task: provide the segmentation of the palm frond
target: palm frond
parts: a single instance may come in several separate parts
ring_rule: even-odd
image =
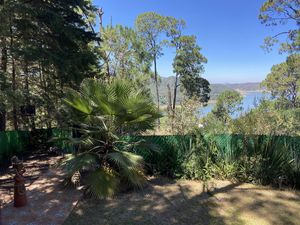
[[[69,157],[66,160],[65,159],[61,165],[64,170],[66,171],[67,175],[67,177],[72,177],[75,173],[79,171],[79,172],[92,169],[98,166],[98,159],[97,155],[88,153],[82,153],[84,154],[77,155],[73,155]]]
[[[66,97],[63,101],[68,105],[72,107],[78,111],[85,114],[91,114],[92,110],[92,106],[91,105],[87,99],[83,98],[81,94],[71,89],[68,89],[67,94],[67,99]]]
[[[132,186],[141,188],[144,182],[145,182],[145,178],[143,174],[144,161],[142,157],[133,153],[121,151],[117,151],[108,154],[107,157],[117,165],[119,169],[119,173],[125,178],[129,185],[134,185]]]
[[[120,181],[117,175],[112,171],[106,168],[100,168],[96,170],[91,172],[90,172],[87,178],[87,183],[89,190],[91,194],[98,198],[113,197],[116,193],[118,190],[118,188]]]
[[[64,101],[65,105],[65,115],[68,116],[68,121],[81,136],[79,139],[69,139],[70,142],[77,145],[81,154],[74,157],[65,162],[65,166],[69,172],[69,176],[80,173],[83,171],[88,174],[87,184],[91,192],[97,197],[104,196],[112,196],[115,192],[119,183],[124,181],[130,185],[136,187],[142,187],[145,180],[143,172],[144,162],[142,157],[130,152],[136,149],[141,142],[132,143],[119,138],[121,135],[138,134],[154,127],[156,119],[162,116],[157,111],[156,107],[151,97],[140,91],[137,91],[133,83],[126,80],[113,79],[110,83],[95,79],[86,79],[81,84],[80,91],[68,90]]]

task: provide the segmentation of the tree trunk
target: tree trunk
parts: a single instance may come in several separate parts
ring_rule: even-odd
[[[29,62],[25,62],[24,70],[25,76],[25,82],[26,98],[26,105],[29,106],[31,105],[30,96],[29,78],[28,63]],[[35,122],[35,115],[30,115],[29,119],[29,123],[31,127],[31,130],[35,130],[36,129]]]
[[[160,109],[160,99],[159,95],[158,80],[157,66],[157,62],[156,55],[154,55],[154,64],[155,80],[156,92],[157,102],[157,106],[159,112]],[[158,128],[160,128],[160,119],[158,119]]]
[[[16,92],[16,75],[15,60],[13,54],[11,54],[12,60],[12,87],[13,93],[15,96]],[[13,104],[12,102],[13,108],[13,125],[15,130],[17,130],[19,129],[18,124],[17,107],[16,104],[16,99],[14,95]],[[13,45],[14,44],[13,33],[12,26],[10,26],[10,53],[12,53]]]
[[[176,107],[177,94],[178,82],[178,75],[176,72],[174,87],[173,101],[172,112],[172,130],[173,132],[174,124],[175,115]]]
[[[19,129],[18,125],[18,121],[17,110],[16,101],[14,97],[13,104],[13,121],[14,129],[17,130]],[[12,88],[14,95],[16,92],[16,74],[15,61],[16,60],[12,59]]]
[[[176,74],[175,79],[174,90],[173,103],[173,107],[172,108],[174,113],[175,113],[176,105],[177,92],[178,82],[178,74]]]
[[[173,133],[174,123],[174,111],[172,105],[172,98],[171,89],[169,84],[167,84],[168,94],[168,117],[171,118],[171,129]]]
[[[167,84],[168,94],[168,114],[170,115],[174,114],[172,113],[173,109],[172,104],[172,100],[171,89],[169,84]]]
[[[291,89],[291,93],[292,97],[291,95],[292,106],[293,108],[297,108],[297,94],[298,96],[297,86],[296,82],[292,82],[291,87],[292,85]]]
[[[6,112],[3,108],[3,110],[0,110],[0,131],[5,131],[6,129]]]
[[[4,39],[3,37],[2,42],[4,45],[1,52],[1,67],[0,67],[3,73],[6,73],[7,71],[7,49],[5,45],[5,37]],[[0,103],[2,104],[0,110],[0,131],[5,131],[6,129],[6,107],[4,103]],[[0,86],[0,91],[2,91],[1,88]]]

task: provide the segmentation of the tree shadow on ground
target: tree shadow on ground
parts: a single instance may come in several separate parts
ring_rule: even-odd
[[[189,224],[209,225],[211,224],[222,225],[226,223],[214,208],[217,207],[210,194],[203,192],[203,185],[197,182],[197,187],[192,187],[184,183],[180,184],[174,181],[165,179],[156,179],[151,181],[150,185],[146,188],[138,192],[129,193],[120,195],[114,199],[98,201],[94,200],[86,200],[81,202],[64,224],[80,224],[111,225],[122,224],[126,225],[151,224],[162,224],[160,225],[176,224],[180,225]],[[232,189],[239,184],[232,184],[213,190],[214,193],[225,192]]]
[[[113,199],[105,200],[82,200],[73,211],[63,225],[69,225],[73,224],[114,225],[120,224],[125,225],[138,225],[143,224],[148,225],[152,224],[167,225],[171,224],[180,225],[226,225],[231,224],[238,225],[246,224],[271,225],[296,224],[300,219],[298,213],[300,210],[300,197],[299,193],[278,191],[247,184],[235,184],[228,182],[220,183],[210,188],[210,192],[206,192],[206,187],[202,182],[188,181],[182,181],[176,182],[172,180],[164,179],[153,179],[145,189],[137,192],[122,194]]]
[[[26,171],[24,175],[26,188],[32,185],[37,179],[48,171],[50,166],[54,164],[54,163],[62,157],[52,156],[48,154],[41,154],[37,155],[35,154],[31,156],[28,156],[24,162],[24,164]],[[15,173],[11,166],[9,168],[3,169],[0,173],[0,191],[1,199],[4,204],[9,202],[12,198],[14,182],[13,178],[15,174]]]
[[[67,188],[62,185],[64,177],[64,174],[61,172],[54,171],[50,171],[41,177],[32,184],[27,190],[27,199],[28,203],[25,207],[17,208],[13,207],[13,203],[12,201],[3,205],[2,210],[2,225],[11,224],[25,225],[30,224],[41,224],[45,225],[56,224],[62,224],[72,209],[73,205],[79,198],[81,194],[73,188]]]

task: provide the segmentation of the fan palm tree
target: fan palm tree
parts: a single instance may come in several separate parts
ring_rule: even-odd
[[[109,83],[94,79],[87,79],[82,82],[79,92],[72,89],[67,90],[66,97],[64,100],[64,110],[69,125],[80,134],[80,137],[67,139],[72,143],[79,146],[73,155],[63,162],[63,166],[67,172],[68,179],[75,183],[81,181],[86,185],[88,191],[98,197],[104,197],[113,196],[120,188],[124,184],[134,187],[141,187],[144,181],[143,164],[143,157],[136,155],[132,150],[141,142],[130,142],[122,140],[122,137],[128,135],[137,135],[144,131],[154,128],[155,122],[160,116],[151,98],[142,91],[137,90],[130,81],[116,79]]]

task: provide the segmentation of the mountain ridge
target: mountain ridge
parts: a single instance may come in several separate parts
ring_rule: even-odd
[[[243,95],[245,95],[250,92],[262,92],[263,90],[264,89],[260,86],[260,82],[247,82],[243,83],[214,83],[210,85],[211,91],[211,100],[215,100],[218,96],[221,93],[226,90],[235,90],[237,91]],[[161,77],[160,80],[159,87],[160,97],[163,105],[167,102],[168,95],[168,91],[167,86],[169,84],[171,89],[171,93],[173,97],[173,94],[175,78],[174,76],[169,76],[171,77]],[[154,97],[156,96],[155,85],[153,81],[150,86],[150,88],[151,92]],[[179,89],[177,103],[180,103],[183,97],[183,95],[180,90],[180,86]]]

